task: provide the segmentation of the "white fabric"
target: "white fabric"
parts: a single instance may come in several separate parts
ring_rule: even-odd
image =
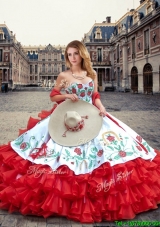
[[[32,129],[28,131],[19,137],[14,141],[10,142],[12,147],[22,158],[30,160],[32,162],[39,164],[46,164],[50,166],[53,170],[57,169],[61,165],[66,165],[77,174],[79,174],[91,172],[105,162],[109,162],[111,166],[141,157],[146,160],[150,159],[151,161],[156,155],[153,148],[148,145],[145,140],[142,139],[142,143],[148,152],[142,149],[141,151],[136,147],[140,147],[136,140],[137,134],[131,129],[123,123],[122,124],[123,128],[127,129],[127,133],[121,128],[108,118],[106,117],[103,118],[103,125],[98,136],[94,139],[87,143],[81,146],[75,147],[67,147],[56,144],[53,140],[49,138],[48,129],[48,122],[50,117],[48,117],[39,123]],[[47,148],[47,153],[45,157],[43,156],[33,160],[29,155],[35,152],[38,152],[36,148],[40,148],[45,141]],[[118,156],[120,150],[126,152],[126,156],[122,157]],[[21,149],[20,147],[22,143],[26,144],[26,149]],[[121,122],[115,118],[113,119],[117,120],[121,126]],[[114,142],[108,140],[113,140],[112,135],[115,139]],[[58,157],[60,157],[58,162],[57,159]],[[101,156],[102,150],[103,154]]]
[[[121,127],[120,127],[110,119],[107,117],[103,117],[103,124],[98,136],[92,140],[88,142],[86,138],[85,144],[77,147],[67,147],[56,144],[50,137],[48,133],[48,124],[50,116],[41,121],[34,127],[23,134],[15,140],[10,143],[12,147],[21,157],[30,161],[34,163],[41,164],[49,165],[55,171],[59,166],[63,165],[67,165],[76,175],[80,174],[89,173],[104,163],[109,162],[111,166],[133,160],[140,157],[146,160],[152,160],[156,155],[153,148],[150,147],[144,139],[143,139],[134,131],[122,122],[109,114]],[[37,153],[44,143],[46,147],[42,149],[38,157],[34,159],[30,156]],[[82,86],[85,90],[87,96],[87,88],[91,88],[86,84]],[[91,98],[88,98],[90,103]]]

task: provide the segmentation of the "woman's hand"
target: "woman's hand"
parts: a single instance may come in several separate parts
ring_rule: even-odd
[[[105,108],[102,104],[102,107],[101,105],[99,109],[100,111],[99,115],[104,117],[104,115],[105,117],[107,113]]]
[[[78,96],[75,94],[67,94],[64,96],[68,99],[71,99],[73,102],[78,101]]]
[[[95,101],[95,105],[99,110],[99,112],[100,110],[99,115],[104,117],[104,115],[105,117],[107,113],[106,110],[101,101],[98,97]]]

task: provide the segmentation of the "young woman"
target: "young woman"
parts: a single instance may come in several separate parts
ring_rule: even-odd
[[[157,205],[160,201],[160,153],[149,146],[143,138],[122,122],[107,113],[100,100],[100,96],[97,90],[97,77],[96,73],[92,68],[88,52],[82,43],[78,41],[73,41],[66,46],[65,57],[68,70],[59,74],[56,84],[50,95],[51,101],[59,103],[50,112],[42,112],[39,116],[44,120],[30,120],[26,131],[8,145],[0,147],[1,174],[0,195],[0,208],[7,209],[11,212],[18,211],[25,215],[30,214],[46,217],[51,216],[64,216],[70,219],[86,223],[100,222],[103,220],[112,220],[133,219],[138,213],[157,208]],[[65,121],[67,130],[63,135],[60,129],[64,120],[62,117],[65,113],[67,106],[69,110],[76,105],[86,116],[75,117],[77,113],[72,113],[71,124],[75,118],[80,120],[72,132],[73,127],[69,128]],[[56,117],[51,129],[56,133],[60,133],[70,144],[67,146],[56,142],[50,135],[48,129],[48,125],[55,113]],[[86,127],[88,119],[87,114],[94,115],[94,107],[101,116],[97,115],[95,121],[92,120],[88,134],[86,132]],[[75,138],[72,133],[77,133],[77,139],[80,131],[83,140],[75,145]],[[98,117],[102,117],[102,124],[99,131],[97,127]],[[97,136],[88,140],[89,136],[97,129]]]
[[[77,41],[72,41],[74,42],[69,43],[65,51],[66,66],[67,64],[68,68],[70,69],[66,71],[59,74],[56,84],[55,88],[58,92],[59,91],[63,88],[67,88],[67,86],[75,88],[74,87],[75,83],[85,85],[89,84],[89,82],[93,82],[94,84],[94,88],[92,92],[93,94],[97,94],[97,86],[98,88],[97,81],[97,77],[96,73],[92,68],[90,59],[89,54],[86,49],[81,42]],[[85,97],[83,98],[83,94],[79,92],[79,94],[76,94],[76,91],[73,89],[71,92],[67,91],[67,94],[61,95],[52,96],[52,92],[51,95],[51,101],[55,102],[59,101],[63,101],[66,99],[70,99],[73,101],[77,101],[78,99],[84,99],[85,101]],[[95,100],[95,105],[99,108],[100,112],[100,114],[104,116],[106,113],[106,111],[99,98]]]

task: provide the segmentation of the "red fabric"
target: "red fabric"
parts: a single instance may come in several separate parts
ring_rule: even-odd
[[[100,99],[100,95],[99,92],[94,92],[92,96],[92,101],[93,105],[95,105],[95,101],[96,99]],[[62,95],[61,92],[55,89],[53,89],[50,94],[50,97],[52,97],[56,95]],[[57,101],[58,104],[62,103],[64,100],[62,101]]]
[[[103,220],[114,221],[112,220],[132,219],[139,213],[151,209],[157,209],[157,203],[160,203],[160,151],[154,151],[158,154],[152,161],[139,158],[125,163],[116,165],[111,167],[109,163],[106,162],[89,174],[76,175],[65,165],[61,166],[54,172],[48,165],[35,164],[27,160],[22,159],[11,147],[10,144],[6,145],[0,146],[0,209],[6,209],[10,212],[18,211],[24,215],[33,215],[42,216],[46,218],[50,216],[64,216],[70,219],[84,223],[89,223],[100,222]],[[34,124],[38,121],[30,117],[28,124],[28,128],[34,127]],[[56,104],[51,111],[47,111],[39,114],[43,118],[53,111],[56,107]],[[118,179],[118,173],[131,173],[126,176]],[[42,155],[39,151],[37,155]]]
[[[99,92],[94,92],[92,96],[92,101],[93,105],[95,105],[95,101],[96,99],[100,99],[100,95]]]
[[[32,157],[33,160],[37,158],[43,156],[41,157],[45,156],[46,158],[47,151],[47,147],[46,143],[43,143],[41,147],[42,148],[37,148],[38,151],[35,153],[28,155],[31,157]]]
[[[53,89],[50,94],[50,97],[52,97],[56,95],[63,95],[60,93],[61,92],[55,89]],[[58,104],[62,103],[64,100],[62,101],[56,101]]]
[[[100,222],[103,220],[111,220],[132,219],[139,213],[151,209],[157,208],[157,204],[160,200],[160,152],[157,151],[157,155],[152,162],[141,159],[141,158],[111,167],[109,163],[105,163],[95,170],[90,174],[75,175],[67,166],[61,166],[54,172],[47,165],[35,164],[23,159],[15,153],[9,145],[0,146],[0,208],[9,210],[9,212],[19,211],[24,215],[37,215],[46,218],[50,216],[65,216],[70,219],[84,223]],[[133,171],[127,178],[123,178],[116,182],[116,175],[121,172],[125,173]]]
[[[27,130],[29,130],[35,126],[39,121],[39,119],[37,119],[30,117],[27,125]]]
[[[49,111],[43,110],[38,114],[38,117],[41,119],[37,119],[30,117],[28,121],[27,128],[25,129],[19,129],[19,136],[24,133],[28,130],[32,128],[41,120],[49,116],[54,110],[57,106],[57,104],[54,104],[53,108],[50,110]]]
[[[57,104],[54,104],[53,108],[52,109],[48,111],[46,110],[42,110],[38,115],[38,117],[42,118],[41,119],[41,120],[49,116],[54,110],[57,106]]]

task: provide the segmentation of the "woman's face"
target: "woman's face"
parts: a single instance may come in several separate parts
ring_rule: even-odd
[[[79,53],[78,49],[76,48],[69,47],[67,51],[68,59],[69,61],[72,66],[79,66],[80,65],[81,67],[82,58]]]

